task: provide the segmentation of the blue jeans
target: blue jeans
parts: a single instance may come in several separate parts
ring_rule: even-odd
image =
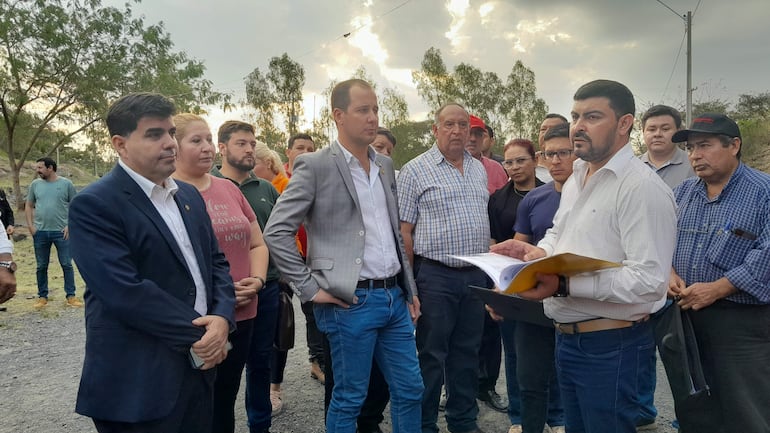
[[[372,363],[375,358],[389,387],[391,395],[391,412],[393,433],[413,433],[419,431],[421,403],[424,389],[417,358],[413,326],[402,288],[396,286],[384,289],[370,288],[356,289],[357,302],[348,308],[339,307],[333,304],[314,304],[314,313],[319,330],[327,335],[331,353],[332,368],[335,382],[326,418],[326,433],[355,433],[358,416],[367,394]]]
[[[641,366],[648,361],[654,349],[654,342],[651,323],[647,321],[627,328],[576,334],[563,334],[557,331],[556,350],[556,364],[565,414],[566,428],[571,433],[634,433],[636,429],[636,421],[639,414],[638,376]]]
[[[277,280],[268,281],[263,289],[258,293],[258,301],[257,314],[253,322],[252,336],[246,364],[245,403],[249,429],[251,433],[260,433],[270,431],[272,407],[270,401],[270,362],[278,319],[279,309],[279,289]]]
[[[420,363],[425,389],[422,406],[422,433],[437,433],[438,407],[442,385],[446,374],[447,402],[445,414],[448,430],[453,433],[472,431],[477,428],[478,405],[476,399],[478,387],[478,356],[483,331],[485,310],[479,297],[470,289],[469,285],[484,287],[486,283],[486,275],[478,269],[455,269],[417,257],[415,261],[415,274],[421,302],[422,315],[417,326],[417,344]]]
[[[62,231],[45,231],[37,230],[33,237],[35,256],[37,264],[36,274],[38,289],[38,296],[42,298],[47,298],[49,293],[48,282],[48,268],[52,243],[56,248],[58,259],[64,275],[64,289],[67,297],[75,296],[75,292],[74,273],[70,251],[69,240],[65,239]]]

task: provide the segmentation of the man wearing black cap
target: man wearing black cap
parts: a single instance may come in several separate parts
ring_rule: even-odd
[[[674,190],[678,208],[677,241],[669,292],[684,310],[689,310],[700,351],[705,375],[724,419],[724,426],[714,426],[713,431],[736,432],[770,432],[770,344],[770,271],[770,176],[746,166],[740,160],[742,141],[740,131],[736,123],[725,115],[707,113],[695,118],[690,129],[677,132],[673,137],[674,142],[687,142],[685,147],[697,177],[686,180]],[[682,424],[699,413],[678,414]]]

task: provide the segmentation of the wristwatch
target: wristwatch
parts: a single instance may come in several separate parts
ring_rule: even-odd
[[[11,273],[15,273],[17,269],[17,264],[13,261],[0,261],[0,268],[5,268]]]
[[[569,287],[568,278],[563,275],[558,275],[558,286],[557,290],[553,295],[553,297],[565,297],[569,296]]]

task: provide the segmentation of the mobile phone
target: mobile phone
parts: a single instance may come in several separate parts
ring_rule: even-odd
[[[192,368],[196,369],[200,369],[205,363],[202,358],[197,355],[191,347],[189,353],[189,358]],[[228,351],[232,349],[232,344],[228,341],[226,344],[226,350]]]

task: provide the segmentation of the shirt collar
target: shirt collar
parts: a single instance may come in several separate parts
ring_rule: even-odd
[[[671,158],[667,161],[665,165],[678,165],[686,163],[689,163],[687,153],[683,150],[678,147],[676,147],[675,151]],[[650,163],[649,155],[649,151],[647,151],[639,158],[646,163]]]
[[[150,198],[152,193],[155,188],[158,188],[162,190],[166,190],[169,194],[173,195],[178,191],[178,186],[171,176],[163,181],[164,186],[160,186],[138,173],[132,169],[119,158],[118,163],[138,185],[148,198]]]
[[[617,151],[597,172],[608,170],[612,172],[617,176],[622,172],[625,167],[634,157],[633,151],[629,142],[627,143]],[[584,177],[588,170],[588,162],[578,158],[573,165],[574,169],[573,171],[581,171]]]
[[[256,182],[258,185],[260,182],[260,178],[254,174],[250,169],[248,176],[243,182],[239,184],[238,182],[230,178],[225,176],[221,173],[220,166],[212,166],[210,173],[211,175],[229,180],[235,184],[236,186],[240,186],[245,185],[249,183]]]
[[[343,154],[349,167],[352,163],[352,161],[360,165],[360,162],[354,157],[352,153],[347,150],[338,140],[337,143]],[[375,163],[375,152],[370,146],[367,150],[368,157],[372,163]]]
[[[437,144],[433,143],[435,144],[427,151],[427,153],[433,161],[435,165],[439,165],[440,163],[445,162],[451,165],[451,164],[445,157],[438,148]],[[473,157],[467,150],[463,150],[463,165],[468,159]]]

